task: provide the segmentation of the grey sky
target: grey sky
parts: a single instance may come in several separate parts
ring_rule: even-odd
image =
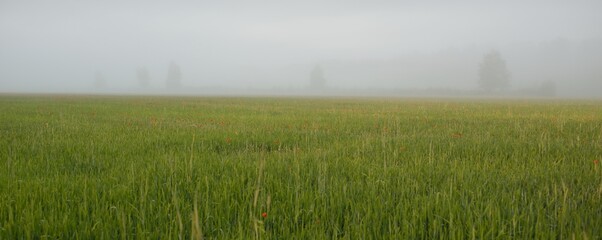
[[[162,84],[168,63],[173,60],[182,66],[185,83],[196,86],[217,85],[233,85],[276,84],[277,78],[287,78],[282,85],[300,86],[307,76],[294,76],[316,63],[392,59],[413,54],[432,54],[450,48],[504,49],[517,44],[536,44],[557,39],[579,42],[602,38],[602,1],[307,1],[16,1],[0,0],[0,89],[21,90],[40,88],[84,89],[89,85],[95,70],[104,71],[113,86],[135,86],[135,80],[128,79],[140,65],[149,67],[155,86]]]

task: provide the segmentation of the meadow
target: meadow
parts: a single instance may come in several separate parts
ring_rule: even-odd
[[[328,98],[84,96],[48,95],[1,95],[0,103],[0,239],[484,239],[602,239],[602,227],[602,105],[601,101],[580,101],[428,99]]]

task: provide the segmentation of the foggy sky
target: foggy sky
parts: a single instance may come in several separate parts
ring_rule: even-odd
[[[93,88],[93,75],[98,71],[103,73],[112,89],[136,89],[136,68],[148,67],[153,88],[164,88],[168,65],[172,60],[182,67],[182,85],[201,88],[303,88],[309,84],[309,72],[317,63],[323,66],[328,85],[333,88],[448,88],[477,89],[477,69],[481,56],[492,49],[498,50],[506,60],[512,75],[512,88],[534,86],[546,79],[557,81],[559,87],[568,87],[567,93],[577,95],[581,91],[574,82],[584,85],[582,89],[595,96],[592,87],[602,87],[602,41],[602,1],[389,1],[60,1],[24,1],[0,0],[0,92],[88,91]]]

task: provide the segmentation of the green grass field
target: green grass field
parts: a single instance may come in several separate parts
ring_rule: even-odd
[[[475,239],[602,239],[602,161],[602,101],[469,100],[399,99],[363,99],[150,97],[30,96],[0,95],[0,239],[188,239],[192,238],[221,239]]]

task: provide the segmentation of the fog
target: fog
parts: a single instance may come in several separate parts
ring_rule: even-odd
[[[506,96],[529,95],[539,96],[543,84],[552,81],[556,97],[602,97],[602,0],[542,1],[313,1],[32,1],[0,0],[0,93],[55,93],[180,94],[219,95],[223,94],[360,95],[497,95]],[[496,51],[503,59],[510,74],[509,85],[503,88],[484,91],[479,87],[479,67],[486,53]],[[320,67],[324,82],[318,89],[310,87],[312,70]]]

